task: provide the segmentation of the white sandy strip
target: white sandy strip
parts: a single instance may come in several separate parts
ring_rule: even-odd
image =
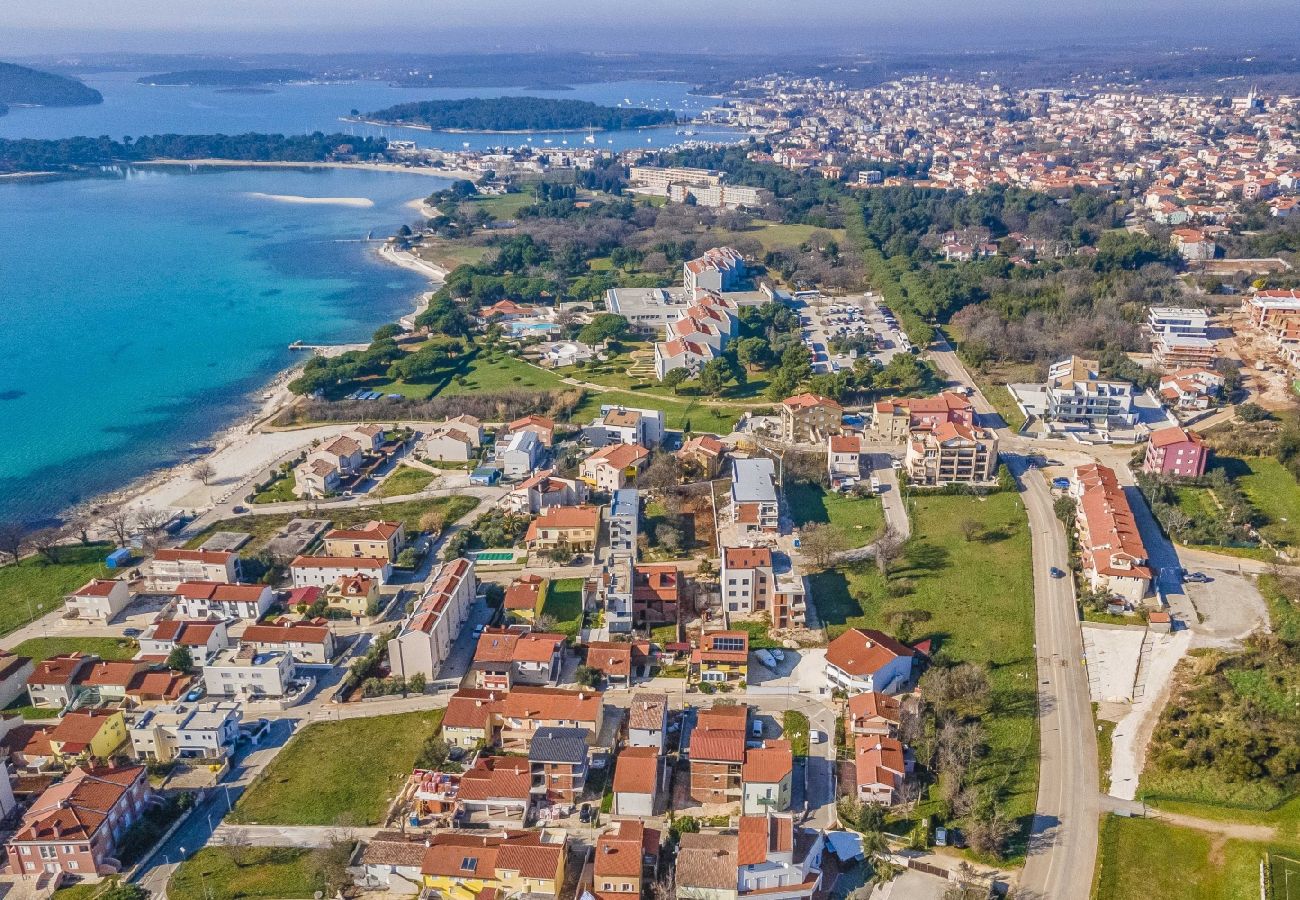
[[[385,243],[378,251],[380,256],[386,260],[401,267],[424,275],[435,282],[441,282],[445,280],[448,270],[417,257],[409,252],[397,250],[392,244]]]
[[[311,205],[333,205],[360,208],[369,208],[375,205],[373,200],[362,197],[311,197],[303,196],[270,194],[258,192],[249,192],[248,196],[259,199],[266,199],[284,203]]]
[[[1160,714],[1168,699],[1168,692],[1174,668],[1187,651],[1193,634],[1186,629],[1169,635],[1156,635],[1147,666],[1143,698],[1132,705],[1129,711],[1117,724],[1113,734],[1110,795],[1132,801],[1136,796],[1139,779],[1145,759],[1147,746]]]

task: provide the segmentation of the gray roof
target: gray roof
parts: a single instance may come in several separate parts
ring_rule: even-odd
[[[623,488],[614,492],[612,501],[610,514],[611,518],[626,516],[636,518],[639,513],[639,491],[634,488]]]
[[[585,762],[588,754],[587,738],[588,730],[580,728],[542,727],[535,732],[530,743],[529,756],[530,762],[579,764]]]
[[[733,459],[733,477],[732,496],[736,502],[761,502],[774,503],[778,501],[775,486],[775,472],[773,462],[768,458]]]

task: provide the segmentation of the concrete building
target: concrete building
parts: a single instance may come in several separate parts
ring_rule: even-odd
[[[274,594],[268,585],[243,585],[206,582],[185,582],[177,586],[174,594],[177,612],[182,617],[193,620],[205,620],[209,618],[257,620],[268,611],[274,601]]]
[[[581,479],[598,491],[609,494],[621,491],[624,487],[633,481],[649,462],[650,452],[644,447],[637,444],[616,443],[595,450],[581,462],[579,472]]]
[[[1140,603],[1150,587],[1153,573],[1148,564],[1147,552],[1129,502],[1112,469],[1095,463],[1075,469],[1070,492],[1077,502],[1077,518],[1084,576],[1094,590],[1104,591],[1131,604]]]
[[[535,731],[529,744],[528,755],[533,782],[533,790],[551,803],[573,805],[581,796],[586,784],[590,763],[587,731],[572,727],[542,727]]]
[[[256,624],[248,626],[240,637],[241,643],[252,646],[261,651],[283,651],[289,653],[295,662],[320,665],[329,664],[335,656],[335,646],[333,632],[324,619],[313,622],[287,622],[271,624]]]
[[[130,605],[132,598],[127,582],[123,580],[94,579],[65,597],[65,604],[70,614],[76,618],[106,624]]]
[[[779,408],[781,423],[781,439],[787,443],[800,443],[824,446],[829,436],[842,433],[843,408],[839,403],[829,398],[810,393],[803,393],[783,400]]]
[[[842,690],[851,695],[867,692],[891,693],[899,690],[911,679],[915,651],[884,633],[875,630],[854,628],[846,631],[828,645],[826,653],[826,677],[832,688]]]
[[[223,649],[203,667],[204,685],[209,696],[238,698],[244,700],[284,697],[289,691],[289,684],[293,677],[295,668],[292,655],[284,650],[260,651],[250,644]]]
[[[524,477],[530,475],[537,467],[540,462],[543,450],[541,442],[536,433],[530,430],[521,430],[513,433],[498,454],[498,460],[502,466],[504,474],[508,477]]]
[[[787,628],[802,625],[806,617],[806,586],[804,577],[792,564],[787,554],[764,547],[728,547],[723,549],[720,582],[723,604],[728,613],[740,615],[767,615],[775,628]]]
[[[665,767],[663,758],[655,748],[647,746],[628,746],[619,753],[613,781],[614,802],[612,811],[614,815],[652,817],[659,807],[659,799],[663,791]]]
[[[958,483],[975,484],[993,482],[997,477],[998,441],[996,433],[990,429],[944,422],[931,430],[914,430],[907,443],[904,464],[910,483],[923,486],[939,486]]]
[[[172,548],[162,548],[157,551],[150,565],[151,578],[155,588],[162,591],[173,591],[181,582],[198,581],[234,583],[240,580],[240,557],[236,552],[197,549],[191,550]]]
[[[406,542],[404,526],[401,522],[388,522],[373,520],[353,528],[327,531],[323,538],[324,551],[322,555],[327,557],[381,559],[393,563]]]
[[[590,552],[594,550],[600,537],[601,507],[589,506],[559,507],[547,509],[530,523],[524,538],[531,551],[546,551],[566,548],[574,552]]]
[[[710,290],[720,292],[732,291],[739,288],[747,275],[747,271],[743,256],[732,248],[723,247],[711,249],[701,256],[685,263],[683,267],[683,283],[686,295],[693,298],[697,290]]]
[[[331,556],[299,556],[294,558],[289,567],[294,588],[316,587],[328,590],[341,578],[360,574],[373,578],[381,585],[387,585],[392,575],[392,561],[377,557]]]
[[[1101,379],[1098,362],[1077,357],[1070,357],[1051,365],[1045,387],[1047,403],[1046,417],[1055,422],[1083,424],[1101,430],[1118,427],[1131,427],[1137,422],[1137,416],[1134,410],[1134,386],[1127,382]]]
[[[1149,438],[1141,470],[1150,474],[1187,478],[1197,478],[1204,474],[1210,453],[1199,434],[1190,430],[1175,426],[1153,431]]]
[[[639,526],[640,503],[638,490],[630,488],[625,488],[614,492],[607,519],[608,537],[608,549],[611,554],[629,554],[636,555]]]
[[[195,665],[201,667],[218,652],[230,645],[227,622],[223,620],[199,620],[169,619],[153,623],[144,630],[139,639],[140,651],[137,658],[152,660],[165,660],[177,646],[183,646],[188,650]]]
[[[666,748],[666,738],[668,722],[668,699],[666,694],[658,693],[637,693],[632,696],[628,714],[628,745],[632,747],[654,748],[657,754],[662,754]]]
[[[775,479],[775,468],[771,459],[761,458],[736,459],[732,460],[731,515],[733,523],[745,532],[775,533],[779,531],[780,523],[779,499]]]
[[[790,809],[792,796],[793,756],[790,742],[785,740],[768,740],[760,747],[747,749],[742,770],[742,815],[763,815],[774,812],[784,812]]]
[[[1146,327],[1153,338],[1168,336],[1206,338],[1209,324],[1209,313],[1203,308],[1151,307],[1148,311]]]
[[[429,680],[436,678],[466,620],[477,593],[477,583],[473,560],[459,558],[442,564],[421,597],[403,623],[397,636],[390,640],[387,649],[390,670],[394,676],[408,680],[418,672]]]
[[[822,833],[814,829],[797,828],[791,814],[741,816],[737,833],[701,832],[681,835],[676,866],[676,887],[678,900],[740,900],[752,896],[773,900],[807,900],[819,892],[822,884],[821,864],[825,843]]]
[[[742,798],[742,779],[741,772],[745,758],[745,746],[749,729],[750,708],[742,703],[734,706],[715,706],[697,710],[695,727],[691,730],[689,742],[690,777],[690,797],[698,802],[715,804],[738,803]]]
[[[584,429],[584,436],[596,446],[618,443],[641,446],[652,450],[663,442],[665,430],[663,414],[660,410],[634,408],[612,405],[602,405],[599,417]]]
[[[128,723],[128,730],[134,754],[138,759],[166,762],[176,759],[219,761],[227,759],[234,751],[239,735],[239,725],[242,718],[242,705],[231,700],[214,703],[160,705],[133,715]]]

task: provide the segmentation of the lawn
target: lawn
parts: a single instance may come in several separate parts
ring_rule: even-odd
[[[312,869],[312,849],[291,847],[244,847],[209,846],[198,851],[178,867],[167,885],[167,896],[173,900],[240,900],[309,898],[324,887],[322,880]]]
[[[16,655],[30,657],[35,664],[54,656],[79,652],[96,655],[105,660],[113,661],[130,660],[139,649],[134,641],[122,638],[86,636],[88,637],[41,637],[31,638],[17,645],[13,650]]]
[[[716,406],[700,400],[668,400],[657,396],[635,392],[611,390],[599,393],[589,391],[571,417],[574,422],[586,422],[598,416],[602,405],[621,405],[638,408],[655,409],[664,412],[666,426],[671,429],[691,430],[696,433],[707,432],[721,434],[729,434],[743,410],[740,406]]]
[[[1300,484],[1280,462],[1271,458],[1251,458],[1242,460],[1223,460],[1224,464],[1256,510],[1266,517],[1267,523],[1259,528],[1261,533],[1271,543],[1289,546],[1300,546]]]
[[[420,258],[450,271],[463,264],[473,265],[482,261],[488,252],[488,248],[467,243],[463,241],[425,237],[421,243],[413,248],[413,253]]]
[[[1094,897],[1099,900],[1257,900],[1260,896],[1260,861],[1269,848],[1264,845],[1238,840],[1228,840],[1202,832],[1170,825],[1152,819],[1128,818],[1109,815],[1102,822]]]
[[[583,596],[584,578],[570,578],[550,581],[546,584],[541,602],[541,615],[551,617],[556,623],[555,632],[571,637],[577,637],[581,630],[583,615]]]
[[[709,236],[720,244],[732,242],[741,237],[756,238],[762,245],[765,251],[796,248],[805,243],[814,232],[823,232],[829,234],[841,247],[845,246],[845,229],[823,228],[802,224],[789,224],[772,222],[763,220],[755,220],[752,228],[737,232],[718,229],[709,229]]]
[[[884,527],[883,507],[880,500],[830,492],[821,486],[804,482],[791,482],[786,485],[785,495],[791,516],[797,527],[812,523],[829,523],[845,538],[847,548],[860,548],[871,542]]]
[[[311,724],[294,736],[237,802],[227,820],[246,824],[370,826],[380,824],[390,803],[410,773],[423,741],[440,728],[443,709]]]
[[[934,638],[938,650],[954,661],[967,661],[987,665],[993,690],[992,713],[984,720],[991,751],[975,768],[975,786],[997,788],[1006,813],[1026,826],[1034,807],[1038,774],[1037,731],[1035,718],[1033,638],[1034,617],[1030,538],[1023,507],[1018,495],[1006,491],[983,498],[964,496],[918,496],[911,500],[914,536],[886,580],[872,565],[862,564],[814,575],[810,580],[810,593],[832,639],[848,627],[863,626],[894,632],[895,615],[909,611],[916,620],[911,639]],[[966,540],[963,525],[969,520],[979,524],[972,540]]]
[[[326,508],[317,513],[291,513],[249,514],[219,521],[206,528],[185,544],[189,548],[198,547],[216,531],[233,531],[250,533],[254,537],[248,548],[254,552],[265,547],[279,530],[296,516],[316,516],[329,519],[335,527],[346,527],[360,524],[377,518],[404,522],[408,535],[419,531],[419,522],[425,513],[434,510],[442,511],[448,523],[453,522],[474,509],[479,503],[478,498],[460,495],[397,502],[379,505]]]
[[[433,376],[413,382],[380,378],[366,380],[357,384],[373,391],[399,394],[412,399],[425,399],[436,396],[450,396],[473,393],[490,393],[511,390],[548,390],[560,388],[562,383],[557,375],[526,362],[504,351],[495,352],[479,348],[451,361]]]
[[[0,634],[6,634],[62,604],[65,595],[97,577],[112,577],[115,573],[104,565],[105,557],[113,549],[112,544],[102,542],[86,545],[68,545],[55,548],[53,562],[38,554],[0,568]]]
[[[438,476],[434,473],[404,465],[399,467],[371,492],[371,496],[380,497],[390,497],[401,496],[418,493],[428,487]]]
[[[268,486],[254,495],[251,501],[255,504],[260,504],[284,502],[291,502],[298,499],[294,489],[295,481],[292,473],[278,473]]]
[[[518,192],[480,196],[467,201],[462,205],[466,207],[471,215],[479,209],[484,209],[498,219],[510,219],[516,216],[520,210],[535,203],[537,198],[532,190]]]
[[[765,620],[760,621],[733,620],[730,625],[734,630],[743,631],[749,633],[749,649],[754,650],[780,648],[780,643],[771,637],[771,623]]]
[[[804,713],[794,710],[786,710],[782,716],[782,737],[790,742],[792,751],[795,756],[807,756],[809,752],[810,739],[809,735],[810,727],[808,718]]]

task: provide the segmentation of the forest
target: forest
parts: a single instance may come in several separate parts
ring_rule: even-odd
[[[8,111],[9,104],[18,104],[44,106],[68,106],[91,105],[102,103],[102,95],[78,80],[13,64],[0,62],[0,116]]]
[[[309,72],[296,69],[268,68],[253,69],[199,69],[178,71],[142,76],[137,81],[141,84],[175,86],[209,86],[236,87],[283,83],[309,80],[314,76]]]
[[[676,116],[672,111],[627,107],[608,107],[586,101],[529,97],[500,97],[418,101],[400,104],[364,115],[365,120],[396,124],[421,125],[436,129],[494,132],[570,130],[577,129],[616,130],[674,123]]]

